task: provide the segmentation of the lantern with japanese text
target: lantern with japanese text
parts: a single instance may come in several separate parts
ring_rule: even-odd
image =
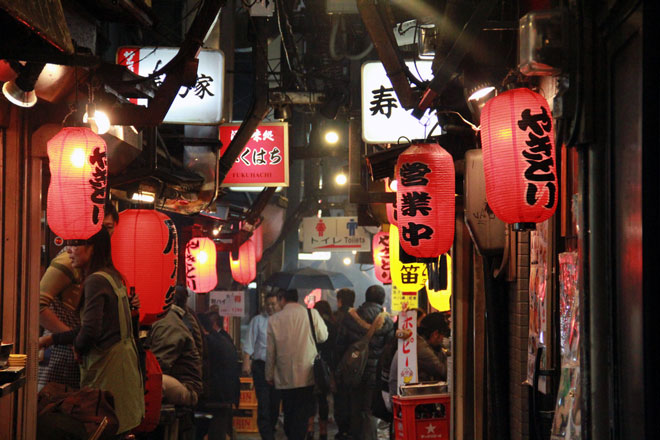
[[[140,310],[140,322],[144,325],[151,324],[166,314],[174,300],[174,293],[177,277],[178,238],[174,222],[164,214],[154,210],[142,209],[128,209],[119,214],[120,220],[112,237],[112,256],[115,266],[124,277],[128,288],[135,291],[139,296],[141,305]]]
[[[214,289],[217,284],[216,253],[216,247],[214,242],[210,238],[204,237],[194,237],[187,243],[185,253],[186,277],[187,287],[197,293],[206,293]]]
[[[240,284],[247,285],[256,278],[256,247],[253,239],[248,239],[239,247],[238,254],[238,258],[234,259],[230,252],[230,267],[233,279]]]
[[[67,240],[86,240],[99,231],[102,226],[107,189],[107,168],[106,145],[104,140],[87,127],[65,127],[60,132],[47,142],[47,151],[51,176],[47,199],[47,219],[50,229],[61,238]]]
[[[416,292],[425,286],[427,279],[427,269],[426,264],[416,262],[406,263],[402,263],[400,257],[399,231],[396,226],[390,224],[389,232],[390,269],[392,284],[397,286],[402,292]]]
[[[377,280],[384,284],[391,284],[392,280],[390,270],[389,232],[381,231],[374,235],[372,245],[372,249],[374,265],[374,270]]]
[[[398,182],[397,191],[398,222],[401,246],[409,255],[425,259],[436,259],[451,248],[454,236],[455,210],[455,174],[452,156],[437,144],[415,144],[398,156],[397,165]]]
[[[438,290],[434,290],[429,287],[427,282],[427,293],[428,299],[432,307],[441,312],[447,311],[451,310],[450,301],[453,290],[452,271],[452,260],[451,255],[447,254],[440,257],[441,258],[446,258],[446,266],[441,264],[440,266],[444,271],[446,268],[446,288]]]
[[[481,136],[487,201],[496,216],[505,222],[514,224],[514,229],[524,229],[533,228],[535,224],[546,220],[554,214],[557,204],[558,184],[555,166],[555,152],[552,128],[552,117],[547,101],[540,95],[526,88],[520,88],[507,91],[488,101],[481,112]]]

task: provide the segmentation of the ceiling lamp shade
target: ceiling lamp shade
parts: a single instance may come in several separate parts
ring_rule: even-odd
[[[389,231],[390,268],[392,284],[405,293],[406,292],[417,292],[426,285],[428,274],[426,264],[414,262],[412,263],[402,263],[400,259],[399,229],[395,226],[390,224]]]
[[[372,248],[374,265],[374,270],[377,280],[384,284],[391,284],[392,282],[390,267],[389,233],[381,231],[373,236]]]
[[[504,222],[513,224],[516,229],[533,228],[535,223],[543,222],[552,216],[556,210],[558,191],[558,184],[555,166],[555,149],[552,128],[552,117],[547,101],[540,95],[526,88],[519,88],[504,92],[486,103],[481,116],[481,136],[487,201],[495,215]]]
[[[150,325],[167,313],[173,301],[177,275],[178,238],[174,223],[169,217],[155,210],[139,209],[128,209],[119,214],[120,220],[112,237],[112,256],[115,266],[125,278],[127,287],[135,290],[140,299],[140,324]]]
[[[50,229],[63,240],[87,240],[101,229],[104,216],[104,208],[107,191],[107,168],[106,145],[103,139],[85,127],[66,127],[47,142],[47,151],[51,176],[47,198],[47,219]]]
[[[207,293],[215,288],[218,282],[217,275],[216,261],[217,253],[215,244],[210,238],[204,237],[193,237],[186,245],[185,253],[186,275],[186,279],[187,287],[197,293]]]
[[[246,241],[239,247],[238,258],[235,260],[230,252],[230,267],[233,279],[237,282],[243,285],[247,285],[256,278],[256,247],[252,238]]]
[[[454,237],[455,211],[455,170],[452,156],[438,144],[415,144],[404,151],[398,158],[396,167],[398,184],[397,189],[397,216],[401,246],[409,255],[419,258],[437,260],[437,257],[451,249]]]

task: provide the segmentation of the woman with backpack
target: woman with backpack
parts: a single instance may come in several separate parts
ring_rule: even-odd
[[[80,364],[81,378],[81,388],[88,387],[111,392],[114,398],[115,412],[119,423],[117,434],[125,433],[139,425],[144,414],[144,398],[142,377],[138,365],[138,354],[133,335],[130,306],[123,278],[114,266],[111,255],[110,235],[104,227],[88,240],[85,244],[66,247],[73,266],[82,270],[84,279],[83,284],[83,297],[80,303],[81,327],[69,331],[45,336],[40,339],[40,346],[61,345],[73,345],[74,355]]]

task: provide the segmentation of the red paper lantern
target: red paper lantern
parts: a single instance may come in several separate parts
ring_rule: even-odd
[[[186,279],[188,288],[197,293],[206,293],[214,289],[217,283],[216,255],[217,255],[215,243],[209,238],[205,237],[194,237],[187,243],[185,255],[186,269]]]
[[[238,259],[235,260],[230,253],[230,267],[233,279],[240,284],[247,285],[256,278],[256,247],[253,239],[249,239],[239,247],[238,255]]]
[[[86,127],[66,127],[46,143],[51,177],[47,199],[47,221],[52,231],[64,240],[86,240],[99,231],[102,225],[107,188],[107,168],[106,145],[103,139]]]
[[[389,235],[390,233],[381,231],[374,235],[372,244],[372,248],[374,264],[374,269],[376,277],[382,284],[391,284],[392,282],[390,267]]]
[[[455,210],[455,170],[452,156],[438,144],[417,144],[411,146],[398,157],[396,169],[398,182],[397,191],[397,210],[400,242],[405,252],[414,257],[429,259],[436,259],[451,248],[454,236]]]
[[[261,261],[263,254],[263,229],[261,225],[255,229],[252,238],[254,240],[255,248],[255,255],[257,263]]]
[[[169,217],[155,210],[139,209],[124,210],[119,214],[120,220],[112,237],[112,255],[114,264],[124,277],[128,288],[134,288],[140,299],[140,322],[145,325],[151,324],[166,314],[174,299],[174,293],[177,277],[178,236],[174,223]]]
[[[490,207],[498,218],[507,223],[527,224],[545,221],[555,213],[558,193],[558,185],[555,167],[555,151],[552,130],[552,116],[546,100],[540,95],[526,88],[520,88],[507,91],[488,101],[481,113],[481,135],[487,200]]]

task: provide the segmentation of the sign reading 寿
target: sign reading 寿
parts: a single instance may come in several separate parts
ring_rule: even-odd
[[[223,181],[221,186],[264,186],[269,187],[288,186],[289,175],[288,144],[288,123],[261,123],[254,132],[244,148],[236,159],[234,164]],[[240,127],[240,123],[224,124],[220,126],[219,135],[222,145],[220,155],[224,154]]]
[[[308,217],[303,219],[303,252],[326,251],[334,252],[361,251],[371,251],[371,235],[362,227],[358,226],[357,217]]]
[[[361,105],[362,113],[362,136],[364,141],[370,143],[396,143],[403,137],[409,140],[418,139],[425,139],[436,122],[435,118],[427,111],[421,119],[413,117],[410,110],[404,109],[399,101],[383,66],[381,62],[368,62],[362,65]],[[433,79],[432,61],[410,61],[405,63],[412,74],[424,81]],[[435,134],[440,134],[440,128],[436,128]]]
[[[210,306],[217,305],[218,307],[218,313],[222,316],[230,316],[243,317],[245,314],[244,295],[244,291],[210,291]]]
[[[224,78],[224,56],[221,51],[204,49],[199,52],[198,59],[197,79],[195,85],[189,88],[182,87],[162,122],[166,123],[201,125],[212,125],[217,124],[221,121],[222,113]],[[120,47],[117,52],[117,64],[125,66],[134,73],[146,77],[163,68],[178,52],[179,48],[145,47]],[[148,99],[130,99],[133,103],[146,106]],[[154,78],[156,85],[160,86],[165,77],[165,73]]]

